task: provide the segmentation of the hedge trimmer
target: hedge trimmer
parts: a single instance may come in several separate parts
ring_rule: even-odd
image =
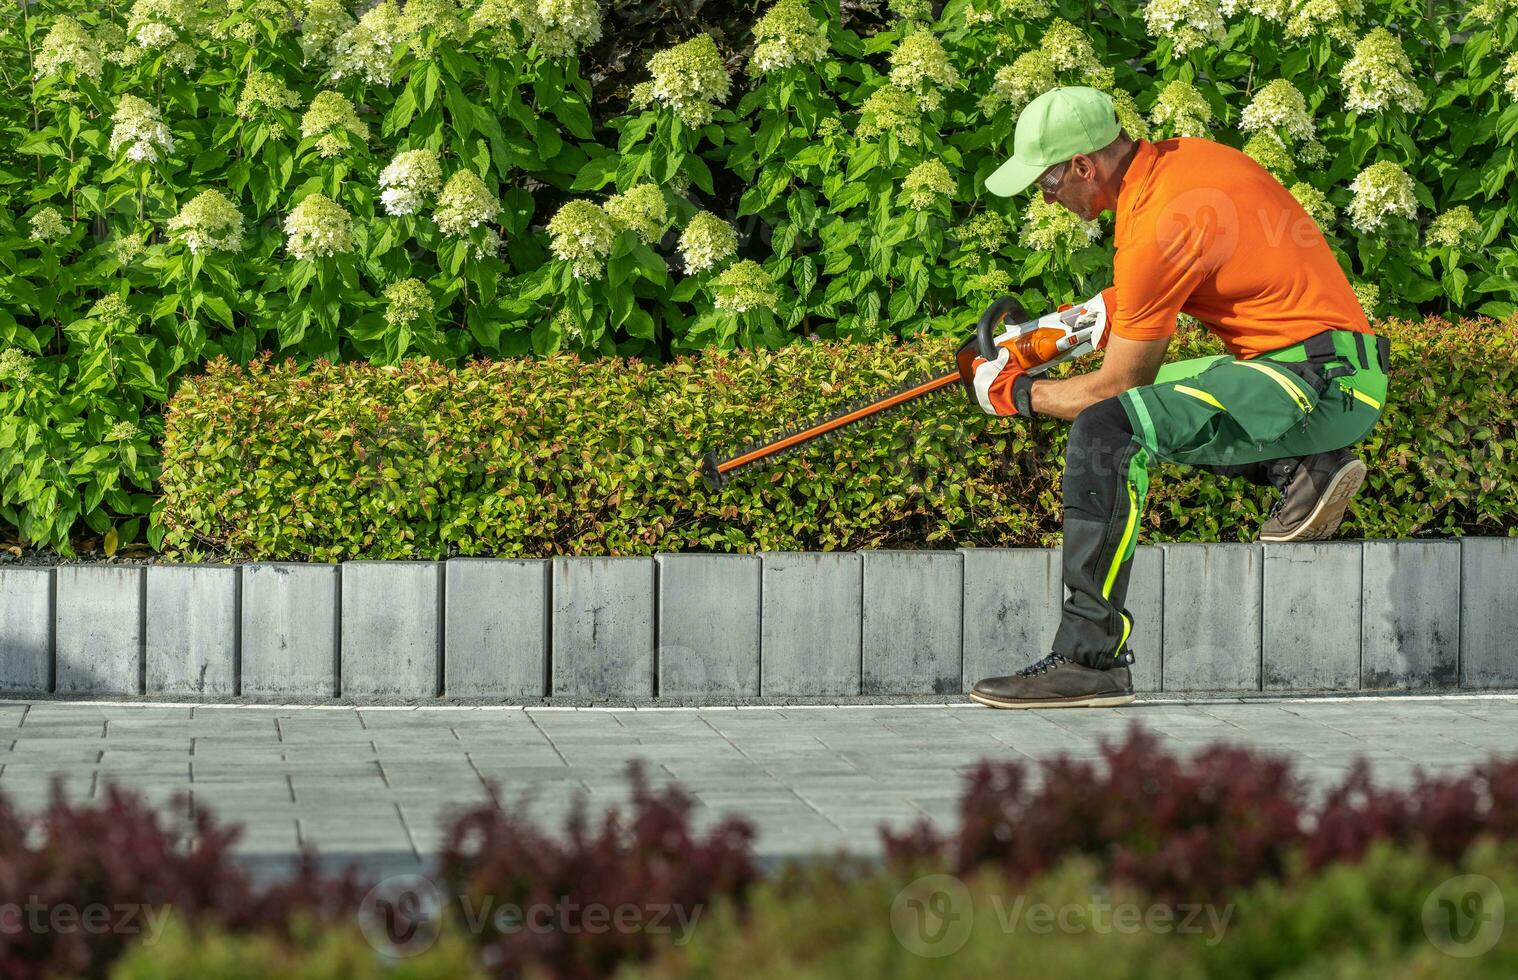
[[[897,389],[850,404],[828,417],[755,445],[749,445],[723,460],[712,450],[702,458],[702,475],[711,490],[720,490],[735,472],[772,462],[780,457],[854,425],[876,421],[892,411],[921,398],[948,389],[958,380],[974,404],[974,362],[978,359],[996,360],[999,348],[1006,348],[1024,372],[1036,376],[1057,364],[1079,357],[1102,345],[1107,318],[1100,302],[1065,307],[1031,320],[1017,300],[1005,296],[985,310],[975,330],[955,351],[956,369],[944,375],[914,382]],[[1014,324],[997,336],[995,330],[1010,318]]]

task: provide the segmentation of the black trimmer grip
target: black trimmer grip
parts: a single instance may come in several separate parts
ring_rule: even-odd
[[[1004,296],[996,301],[984,311],[977,326],[976,337],[981,356],[990,362],[996,360],[999,354],[994,338],[998,327],[1010,316],[1017,322],[1023,322],[1026,318],[1026,312],[1018,300],[1010,296]]]
[[[702,476],[709,489],[714,492],[720,491],[727,481],[725,477],[719,470],[716,450],[706,452],[702,459]]]

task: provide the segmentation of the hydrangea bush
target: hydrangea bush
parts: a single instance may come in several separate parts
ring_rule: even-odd
[[[392,364],[419,352],[451,366],[473,356],[628,355],[662,361],[704,348],[779,347],[799,338],[869,341],[959,335],[988,300],[1012,292],[1032,311],[1096,292],[1110,277],[1110,221],[1083,222],[1038,200],[991,198],[982,182],[1008,152],[1017,111],[1056,84],[1088,84],[1111,93],[1125,129],[1141,137],[1203,136],[1241,148],[1267,167],[1312,214],[1374,316],[1513,312],[1518,272],[1507,189],[1518,166],[1518,4],[1385,0],[1119,0],[1098,12],[1074,0],[895,0],[869,9],[832,0],[767,0],[738,31],[592,0],[139,0],[121,7],[60,0],[0,12],[1,189],[0,366],[0,516],[26,540],[65,547],[81,521],[108,543],[162,539],[155,499],[162,404],[181,374],[220,354],[243,364],[259,353]],[[637,18],[664,17],[664,30],[609,70],[628,83],[594,100],[581,61]]]

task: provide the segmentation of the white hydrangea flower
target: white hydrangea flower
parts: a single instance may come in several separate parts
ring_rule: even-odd
[[[1518,99],[1518,52],[1513,52],[1504,63],[1505,90],[1509,96]]]
[[[965,280],[962,295],[975,297],[1007,295],[1014,288],[1010,275],[1002,270],[996,269],[985,273],[972,276]]]
[[[94,31],[95,42],[105,61],[120,66],[131,66],[141,60],[145,50],[129,42],[125,30],[110,21],[98,25]]]
[[[1480,249],[1483,229],[1468,205],[1459,205],[1436,216],[1426,231],[1425,243],[1432,246],[1445,247],[1470,252]]]
[[[996,12],[990,8],[978,9],[973,5],[969,5],[965,8],[964,17],[964,23],[968,26],[978,26],[993,23],[996,19]]]
[[[443,234],[458,237],[467,235],[471,229],[492,221],[500,209],[499,199],[478,175],[466,169],[453,173],[440,193],[438,205],[434,213],[434,220]]]
[[[300,102],[299,95],[287,87],[277,75],[261,70],[255,69],[248,74],[236,107],[236,114],[241,118],[247,119],[261,113],[295,108]]]
[[[416,213],[428,198],[439,193],[442,186],[441,168],[436,154],[432,150],[419,149],[399,152],[382,171],[379,178],[381,204],[387,213],[395,217]]]
[[[371,84],[384,86],[390,84],[393,78],[392,59],[396,49],[408,40],[409,35],[400,12],[393,0],[382,0],[363,14],[356,24],[334,40],[331,58],[330,77],[334,80],[356,76]]]
[[[742,313],[757,309],[774,311],[780,302],[779,292],[770,274],[758,263],[752,260],[741,260],[726,269],[713,280],[716,307],[736,313]]]
[[[1108,93],[1112,100],[1121,127],[1132,139],[1149,139],[1151,135],[1150,126],[1143,116],[1133,95],[1121,89],[1114,88]]]
[[[1173,136],[1204,137],[1209,134],[1213,117],[1211,108],[1199,91],[1189,83],[1177,80],[1167,84],[1158,97],[1150,112],[1149,121],[1156,130],[1168,133]]]
[[[1336,209],[1323,192],[1306,182],[1296,182],[1289,188],[1290,192],[1319,227],[1326,232],[1335,219]]]
[[[643,182],[623,194],[615,195],[606,202],[604,209],[618,230],[631,230],[644,244],[653,244],[661,239],[668,222],[667,206],[663,193],[657,185]]]
[[[66,236],[68,231],[58,211],[51,207],[45,207],[32,215],[29,222],[30,226],[29,239],[42,242],[49,242]]]
[[[1038,96],[1057,87],[1058,81],[1053,63],[1042,49],[1033,49],[1020,54],[1011,64],[1000,67],[995,74],[990,91],[980,101],[981,108],[988,113],[1004,108],[1016,113]]]
[[[902,39],[891,53],[889,78],[892,85],[916,96],[923,109],[932,112],[942,104],[942,89],[952,89],[958,86],[960,78],[958,71],[950,64],[942,44],[932,32],[923,30],[915,32]]]
[[[692,274],[714,267],[734,255],[738,244],[737,232],[729,222],[710,212],[704,211],[697,213],[686,226],[680,238],[679,249],[685,269]]]
[[[1024,221],[1019,238],[1024,246],[1037,251],[1051,251],[1061,247],[1074,249],[1086,246],[1101,237],[1101,227],[1098,221],[1086,221],[1058,203],[1045,203],[1042,194],[1034,194],[1024,213]]]
[[[1148,0],[1144,13],[1147,30],[1151,37],[1167,37],[1171,39],[1175,55],[1184,55],[1193,50],[1221,42],[1226,37],[1223,16],[1216,3],[1211,0]]]
[[[731,79],[711,36],[703,33],[690,40],[653,55],[647,65],[653,78],[649,92],[653,99],[671,109],[680,120],[690,126],[701,126],[711,121],[715,106],[725,101],[730,94]]]
[[[203,254],[218,251],[240,251],[243,243],[243,217],[235,206],[218,190],[205,190],[187,203],[167,224],[168,231],[185,245],[192,254]]]
[[[316,193],[303,198],[286,218],[287,249],[296,259],[309,260],[325,258],[353,251],[355,247],[351,216],[342,206],[321,194]]]
[[[932,0],[888,0],[887,9],[903,20],[916,21],[926,21],[932,19]]]
[[[321,156],[325,158],[338,155],[349,147],[348,134],[362,141],[366,141],[369,135],[368,126],[357,117],[354,104],[338,92],[328,90],[316,93],[302,119],[301,130],[303,137],[318,137],[316,145]]]
[[[549,59],[562,59],[574,56],[578,52],[595,44],[602,37],[602,22],[598,0],[537,0],[536,11],[539,23],[534,39],[539,51]]]
[[[141,25],[133,32],[132,36],[138,46],[150,50],[166,48],[177,42],[178,36],[173,28],[165,24],[156,22],[149,22]]]
[[[562,345],[574,347],[580,347],[584,344],[583,329],[577,317],[569,308],[565,307],[558,310],[554,315],[552,322],[560,334]]]
[[[883,85],[875,90],[860,107],[860,118],[855,131],[860,139],[875,139],[889,134],[894,136],[904,145],[915,148],[921,141],[922,119],[918,101],[915,96],[889,85]]]
[[[493,228],[484,228],[479,235],[481,241],[477,244],[470,242],[469,253],[471,258],[478,259],[489,257],[499,258],[501,253],[501,235]]]
[[[34,358],[18,347],[10,347],[0,353],[0,378],[15,383],[24,381],[32,375]]]
[[[935,159],[924,162],[913,168],[903,181],[903,189],[910,197],[910,207],[915,210],[924,210],[931,206],[942,196],[952,198],[957,189],[956,181],[941,161]]]
[[[526,44],[530,44],[543,28],[535,0],[482,0],[471,15],[468,25],[471,33],[482,38],[494,52],[506,55],[515,54],[522,48],[524,41],[518,39],[517,30],[521,32]]]
[[[1240,128],[1245,133],[1272,132],[1296,140],[1312,140],[1315,134],[1315,124],[1308,110],[1305,98],[1301,92],[1287,80],[1278,78],[1271,81],[1259,89],[1241,115]]]
[[[1000,0],[999,11],[1004,17],[1028,20],[1041,20],[1050,16],[1054,9],[1054,5],[1048,0]]]
[[[1252,14],[1266,20],[1281,23],[1287,19],[1293,0],[1221,0],[1219,8],[1224,18],[1231,18],[1243,14]]]
[[[962,225],[958,232],[958,237],[963,246],[992,254],[999,252],[1006,246],[1010,237],[1010,227],[1006,219],[999,213],[992,211],[984,211],[973,216]]]
[[[749,67],[751,74],[761,74],[801,65],[811,64],[821,60],[827,55],[829,44],[825,25],[811,15],[802,0],[780,0],[755,24],[753,31],[756,43]]]
[[[1415,216],[1417,207],[1413,180],[1401,167],[1390,161],[1376,161],[1361,171],[1349,186],[1354,195],[1348,210],[1352,226],[1362,233],[1373,231],[1381,227],[1386,217],[1396,215],[1411,219]]]
[[[60,74],[67,69],[72,69],[78,77],[98,82],[102,76],[103,64],[98,44],[78,21],[68,16],[59,16],[43,39],[35,58],[34,77],[38,79]]]
[[[1497,27],[1499,23],[1509,12],[1518,11],[1518,0],[1481,0],[1470,9],[1472,17],[1490,26]]]
[[[548,223],[547,229],[551,237],[551,248],[556,257],[571,264],[575,277],[586,280],[596,280],[604,273],[605,261],[618,234],[611,219],[602,208],[591,201],[580,199],[566,202]]]
[[[1292,38],[1306,38],[1322,34],[1342,43],[1352,43],[1357,32],[1357,24],[1364,11],[1362,0],[1296,0],[1291,5],[1291,13],[1286,22],[1285,34]]]
[[[465,36],[467,30],[462,11],[456,0],[405,0],[400,26],[406,37],[420,40],[425,33],[431,32],[439,42],[457,42]]]
[[[1294,173],[1296,163],[1284,142],[1273,132],[1267,131],[1250,137],[1244,144],[1242,151],[1279,179]]]
[[[1039,48],[1049,59],[1057,71],[1076,71],[1088,77],[1101,74],[1104,69],[1092,43],[1086,33],[1070,22],[1062,18],[1055,18],[1040,39]]]
[[[426,286],[421,280],[413,277],[399,280],[388,285],[383,291],[387,306],[383,317],[392,326],[408,325],[431,317],[435,310],[434,300]]]
[[[1421,109],[1424,102],[1423,94],[1411,78],[1412,66],[1400,42],[1385,28],[1376,27],[1356,43],[1353,56],[1345,63],[1340,76],[1346,90],[1346,107],[1354,113],[1378,113],[1395,105],[1410,113]]]
[[[143,252],[143,241],[135,235],[125,235],[113,239],[107,247],[115,261],[120,265],[128,265]]]
[[[303,56],[307,62],[329,59],[337,39],[353,28],[355,22],[348,12],[342,0],[306,0],[303,14],[300,18],[301,44]]]
[[[133,312],[125,299],[118,294],[112,293],[102,297],[93,304],[88,312],[88,317],[102,322],[108,326],[119,330],[134,331],[141,319],[140,315]]]
[[[1351,284],[1357,300],[1368,320],[1375,320],[1375,311],[1379,305],[1380,295],[1380,288],[1373,284],[1358,282]]]
[[[168,128],[162,121],[157,108],[135,95],[123,94],[112,117],[113,127],[109,143],[109,152],[115,155],[125,146],[127,159],[137,162],[155,162],[173,151],[175,144]]]

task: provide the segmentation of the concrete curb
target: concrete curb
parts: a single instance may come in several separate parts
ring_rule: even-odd
[[[528,701],[694,703],[717,701],[953,696],[988,674],[1009,672],[1047,652],[1062,600],[1058,552],[1046,549],[960,549],[955,551],[720,554],[309,565],[0,567],[0,695],[176,696],[261,702]],[[1126,603],[1134,618],[1135,683],[1145,693],[1509,689],[1518,687],[1518,608],[1504,593],[1518,571],[1518,538],[1296,544],[1181,544],[1141,548]]]

